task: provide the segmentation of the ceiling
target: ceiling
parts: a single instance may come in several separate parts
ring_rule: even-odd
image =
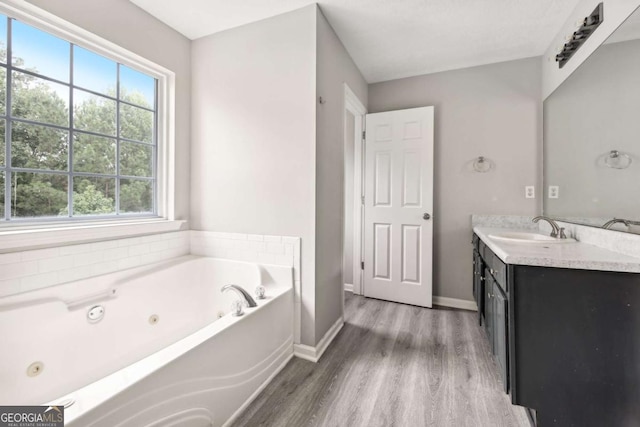
[[[366,79],[370,83],[436,72],[542,55],[580,0],[322,0],[318,4]],[[201,37],[297,9],[314,2],[305,0],[130,0],[135,4],[191,39]]]

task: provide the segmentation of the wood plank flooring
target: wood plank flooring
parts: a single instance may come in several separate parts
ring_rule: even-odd
[[[388,427],[392,426],[479,427],[530,427],[524,408],[510,405],[508,396],[502,392],[497,366],[493,360],[484,331],[477,325],[477,313],[444,309],[427,309],[365,298],[347,293],[345,304],[345,326],[317,364],[295,357],[272,381],[232,426],[265,426]]]

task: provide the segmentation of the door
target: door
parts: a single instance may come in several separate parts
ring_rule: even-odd
[[[493,353],[495,353],[494,340],[494,330],[495,314],[494,316],[495,306],[493,296],[495,284],[492,276],[488,272],[485,276],[485,287],[484,289],[485,293],[484,308],[483,306],[484,316],[484,324],[490,346]]]
[[[474,268],[473,275],[473,287],[474,297],[477,304],[478,310],[478,320],[480,325],[482,325],[482,317],[484,297],[484,268],[482,259],[477,251],[474,248],[474,260],[473,264]]]
[[[508,380],[507,333],[507,302],[506,297],[496,282],[493,289],[492,297],[494,301],[494,322],[493,326],[494,340],[494,352],[500,367],[500,373],[502,377],[504,393],[508,393]]]
[[[432,307],[432,253],[433,223],[431,219],[433,204],[433,157],[434,107],[409,109],[366,115],[365,160],[365,171],[364,270],[364,296],[426,307]]]

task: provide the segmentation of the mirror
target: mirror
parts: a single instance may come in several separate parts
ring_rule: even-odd
[[[608,38],[583,64],[544,101],[544,214],[564,221],[600,227],[605,225],[612,230],[640,233],[640,8]],[[608,224],[613,219],[626,220]]]

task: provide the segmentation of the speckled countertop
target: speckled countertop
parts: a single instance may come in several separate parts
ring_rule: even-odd
[[[513,243],[492,239],[489,235],[504,232],[511,232],[518,231],[531,233],[532,229],[502,228],[476,226],[472,229],[488,247],[504,262],[509,264],[552,267],[591,270],[640,273],[640,258],[629,256],[598,247],[590,244],[579,242],[555,244],[529,243]]]

